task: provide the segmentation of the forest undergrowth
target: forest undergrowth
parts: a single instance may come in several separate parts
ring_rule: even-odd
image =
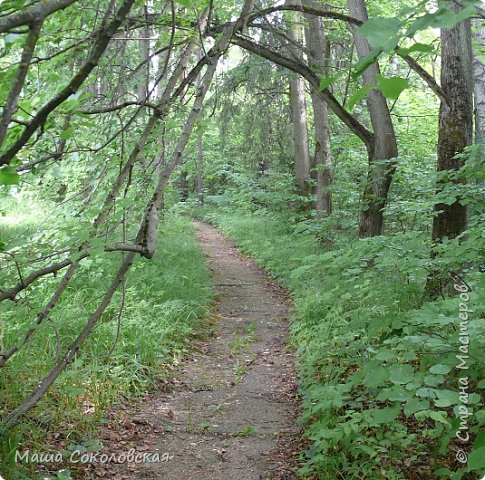
[[[13,480],[37,477],[34,471],[39,465],[16,461],[16,452],[23,454],[27,451],[45,453],[96,451],[101,447],[96,434],[105,414],[119,402],[132,401],[158,388],[159,382],[170,375],[169,366],[176,364],[191,350],[193,337],[205,329],[212,296],[207,268],[189,220],[178,216],[168,215],[160,231],[157,254],[152,261],[137,260],[123,288],[118,291],[111,306],[73,363],[30,415],[2,440],[0,447],[2,474]],[[21,350],[4,369],[0,378],[0,406],[6,411],[16,406],[32,388],[39,375],[47,372],[57,351],[68,346],[78,334],[84,315],[95,309],[108,277],[115,269],[117,259],[112,256],[103,259],[85,260],[78,278],[70,288],[70,293],[35,333],[27,346]],[[60,235],[60,231],[47,227],[48,213],[41,205],[32,203],[29,215],[12,199],[5,207],[2,219],[1,241],[13,252],[23,243],[46,236]],[[14,307],[2,312],[1,341],[7,345],[18,343],[30,326],[33,313],[45,299],[51,283],[57,280],[53,277],[38,285],[28,299],[21,298]]]
[[[485,412],[480,394],[485,386],[483,379],[485,324],[484,279],[477,269],[483,233],[477,223],[464,242],[447,242],[434,260],[430,260],[430,243],[425,233],[401,231],[361,241],[344,229],[336,231],[333,224],[297,219],[290,213],[272,212],[253,203],[244,205],[225,195],[224,200],[216,196],[198,215],[222,228],[247,253],[252,256],[290,291],[295,301],[295,310],[292,322],[292,340],[298,356],[303,411],[301,419],[310,446],[303,456],[302,475],[322,479],[377,479],[430,478],[475,479],[485,466],[485,432],[481,431],[485,422]],[[455,280],[460,295],[428,302],[422,293],[432,262],[451,272],[458,259],[471,258],[466,281]],[[469,458],[468,469],[459,465],[465,456]]]

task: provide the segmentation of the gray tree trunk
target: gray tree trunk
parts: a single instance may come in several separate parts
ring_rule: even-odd
[[[203,151],[203,135],[201,131],[198,132],[198,137],[197,141],[198,145],[197,164],[196,190],[197,194],[198,202],[200,205],[204,205],[204,196],[203,173],[204,164]]]
[[[471,35],[471,21],[465,21],[450,29],[442,29],[441,34],[441,86],[446,97],[446,102],[442,101],[440,108],[437,171],[452,170],[459,170],[463,165],[463,159],[455,158],[456,155],[472,144],[473,140],[473,77]],[[467,207],[456,201],[451,205],[439,204],[435,205],[435,211],[440,213],[435,216],[433,224],[433,240],[438,241],[445,237],[455,238],[467,228]]]
[[[295,152],[294,161],[294,166],[295,182],[302,196],[310,193],[309,179],[310,181],[310,162],[307,115],[307,108],[305,94],[305,81],[302,76],[296,74],[292,74],[290,82],[290,94],[291,114],[294,133]],[[294,12],[288,15],[290,23],[289,36],[291,42],[289,46],[290,54],[299,59],[301,56],[299,45],[301,44],[303,35],[301,21],[301,14]]]
[[[332,175],[332,162],[330,146],[330,134],[328,110],[326,103],[323,101],[314,87],[310,85],[314,117],[315,141],[315,163],[317,184],[316,189],[316,209],[317,219],[332,214],[332,195],[331,191]],[[330,53],[330,46],[325,37],[322,23],[320,18],[312,15],[305,15],[306,25],[305,32],[305,36],[307,47],[309,66],[320,73],[328,74],[328,65]]]
[[[475,24],[473,37],[479,48],[474,54],[473,62],[474,72],[475,115],[475,144],[485,144],[485,62],[483,59],[483,53],[481,57],[479,49],[483,50],[485,43],[485,20],[478,20]],[[484,153],[485,148],[481,148],[481,152]]]
[[[360,216],[359,234],[360,238],[370,237],[382,234],[383,226],[383,209],[386,204],[388,194],[395,168],[395,160],[398,155],[398,150],[395,132],[386,99],[379,90],[373,89],[368,92],[366,100],[375,137],[374,149],[368,152],[369,160],[369,168],[363,194]],[[369,20],[364,0],[348,0],[349,11],[352,16],[364,21]],[[367,56],[372,50],[366,38],[359,34],[355,28],[351,28],[359,58]],[[364,85],[376,83],[376,77],[380,72],[378,64],[374,63],[363,74]]]
[[[450,29],[441,29],[441,87],[445,97],[440,106],[437,157],[437,172],[460,170],[464,164],[464,159],[455,157],[473,143],[473,75],[471,21],[467,20]],[[446,238],[454,239],[466,230],[468,221],[468,208],[457,200],[450,205],[438,203],[434,206],[435,214],[433,221],[432,238],[435,243],[439,242]],[[452,280],[447,272],[445,277],[441,272],[434,272],[429,275],[426,287],[426,293],[428,297],[434,298],[452,291],[451,286]],[[449,180],[437,185],[438,193],[449,184]]]

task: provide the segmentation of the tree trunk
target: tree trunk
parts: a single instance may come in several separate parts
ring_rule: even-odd
[[[295,152],[294,161],[294,166],[295,182],[301,194],[307,196],[310,192],[310,188],[309,184],[310,176],[310,160],[308,134],[307,109],[305,94],[305,80],[299,74],[292,74],[290,84],[290,94],[291,114],[294,133]],[[301,15],[295,12],[288,16],[291,23],[289,31],[289,37],[291,41],[288,48],[292,57],[300,59],[301,55],[299,45],[302,41]]]
[[[480,56],[480,52],[478,50],[473,57],[474,76],[475,111],[475,144],[485,144],[485,63]],[[485,22],[481,20],[476,23],[474,30],[474,38],[479,46],[483,46],[485,43]],[[485,150],[482,146],[481,153],[485,155]]]
[[[446,97],[446,102],[441,102],[440,110],[437,161],[437,171],[456,171],[463,167],[463,159],[454,158],[473,142],[473,87],[471,33],[470,21],[465,21],[450,29],[442,29],[441,34],[441,53],[442,57],[441,76],[441,86]],[[467,228],[467,207],[458,200],[451,205],[439,204],[435,205],[436,214],[433,224],[433,241],[439,241],[444,238],[455,238]]]
[[[142,74],[138,86],[138,92],[137,94],[139,103],[147,100],[148,95],[150,88],[150,60],[148,60],[142,68]],[[150,56],[150,30],[147,23],[140,29],[139,36],[139,43],[140,59],[149,59]],[[143,10],[146,22],[148,22],[148,10],[146,5]]]
[[[184,169],[180,174],[179,181],[180,200],[185,203],[188,198],[189,194],[189,190],[187,178],[187,173]]]
[[[323,101],[314,87],[310,85],[314,117],[315,141],[315,164],[317,185],[316,186],[316,206],[315,204],[317,218],[328,216],[332,213],[332,195],[331,191],[332,175],[332,163],[330,147],[330,135],[328,111],[327,104]],[[325,37],[320,17],[305,15],[306,22],[305,35],[308,53],[309,66],[319,72],[327,74],[330,51],[329,43]]]
[[[204,162],[203,155],[203,135],[200,130],[198,133],[198,143],[197,166],[196,188],[198,203],[203,206],[204,203],[204,196],[203,173]]]
[[[395,169],[395,160],[398,155],[397,141],[389,109],[385,98],[379,90],[373,89],[367,93],[367,104],[375,137],[374,147],[368,151],[369,161],[369,168],[363,194],[360,216],[359,233],[360,238],[364,238],[381,235],[383,230],[383,212]],[[348,0],[350,15],[364,21],[369,20],[364,0]],[[372,50],[367,40],[359,34],[355,27],[351,27],[356,49],[360,58],[367,56]],[[376,62],[366,70],[363,75],[364,85],[376,84],[376,77],[380,72],[379,67]]]
[[[441,29],[441,86],[446,100],[441,101],[439,116],[439,127],[437,157],[437,172],[453,172],[463,168],[464,160],[455,156],[473,143],[473,78],[471,32],[471,21],[467,20],[450,29]],[[446,238],[451,239],[455,238],[465,231],[467,227],[468,215],[467,207],[457,199],[453,204],[449,205],[439,203],[434,206],[435,216],[433,220],[432,239],[435,244]],[[444,293],[452,282],[447,272],[444,278],[441,272],[435,272],[427,278],[426,293],[428,297],[435,298]],[[437,184],[438,193],[446,186],[449,180]]]

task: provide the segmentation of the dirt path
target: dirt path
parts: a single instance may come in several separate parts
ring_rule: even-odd
[[[95,478],[126,479],[199,480],[236,480],[293,479],[295,463],[292,454],[296,448],[298,432],[295,422],[296,410],[293,358],[286,347],[289,303],[287,296],[250,260],[244,258],[228,239],[211,226],[196,221],[197,234],[213,274],[213,282],[217,297],[217,312],[216,336],[197,346],[198,353],[177,370],[169,393],[153,395],[134,411],[125,411],[125,421],[107,426],[104,437],[112,441],[108,451],[127,451],[133,447],[140,453],[170,454],[171,460],[161,463],[128,463],[117,465],[98,465]]]

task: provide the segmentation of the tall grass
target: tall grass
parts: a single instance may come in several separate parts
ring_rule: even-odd
[[[118,398],[134,398],[151,390],[166,373],[165,365],[176,363],[192,348],[191,339],[203,329],[211,300],[211,289],[206,265],[189,220],[168,214],[161,228],[157,253],[151,261],[137,259],[126,280],[124,300],[124,307],[121,311],[122,293],[120,288],[110,306],[74,361],[25,420],[0,441],[0,473],[11,480],[30,478],[31,473],[14,462],[14,451],[30,449],[42,451],[47,433],[56,431],[66,443],[78,444],[94,438],[102,417]],[[4,414],[15,408],[49,369],[55,359],[58,349],[64,351],[81,330],[87,318],[96,308],[100,298],[114,273],[121,254],[117,254],[87,260],[52,314],[30,341],[5,367],[0,378],[0,413]],[[0,310],[3,333],[3,345],[7,347],[15,344],[32,324],[58,278],[49,278],[37,283],[30,294],[15,304],[2,304]],[[38,215],[37,223],[31,218],[17,218],[17,222],[1,225],[3,240],[11,246],[13,240],[38,227],[43,215]],[[14,279],[2,278],[2,285],[11,285]],[[15,218],[15,209],[11,208],[7,218]]]

